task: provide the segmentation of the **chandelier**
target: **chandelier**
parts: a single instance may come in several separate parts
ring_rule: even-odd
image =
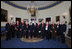
[[[27,11],[30,13],[31,17],[35,17],[38,9],[34,1],[31,1],[31,5],[30,3],[27,7]]]

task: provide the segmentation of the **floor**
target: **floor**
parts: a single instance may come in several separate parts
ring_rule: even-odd
[[[21,40],[19,39],[21,38],[14,38],[12,39],[7,41],[4,39],[1,40],[1,48],[68,48],[68,47],[65,43],[61,43],[58,39],[54,40],[52,39],[48,40],[44,39],[42,41],[36,42],[25,42]]]

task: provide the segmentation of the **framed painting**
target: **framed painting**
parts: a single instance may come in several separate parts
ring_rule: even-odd
[[[4,9],[1,8],[1,22],[7,22],[8,15],[8,11]]]
[[[56,16],[56,22],[60,21],[60,16]]]
[[[21,18],[17,18],[16,16],[16,21],[17,21],[21,22]]]
[[[69,20],[70,18],[69,22],[69,25],[71,25],[71,8],[69,8],[69,14],[70,12]]]
[[[50,18],[46,18],[46,22],[50,22],[51,20],[51,16]]]

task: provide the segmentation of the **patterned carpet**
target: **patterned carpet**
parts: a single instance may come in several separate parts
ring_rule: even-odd
[[[68,46],[64,43],[59,42],[61,41],[51,39],[49,40],[43,39],[42,41],[36,42],[26,42],[22,41],[18,38],[14,38],[12,39],[7,41],[3,39],[1,41],[1,48],[68,48]]]

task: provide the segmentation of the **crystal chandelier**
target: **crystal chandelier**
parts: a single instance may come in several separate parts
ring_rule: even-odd
[[[31,17],[36,17],[36,12],[37,14],[38,9],[34,1],[31,1],[31,5],[30,3],[27,7],[27,11],[30,13]]]

